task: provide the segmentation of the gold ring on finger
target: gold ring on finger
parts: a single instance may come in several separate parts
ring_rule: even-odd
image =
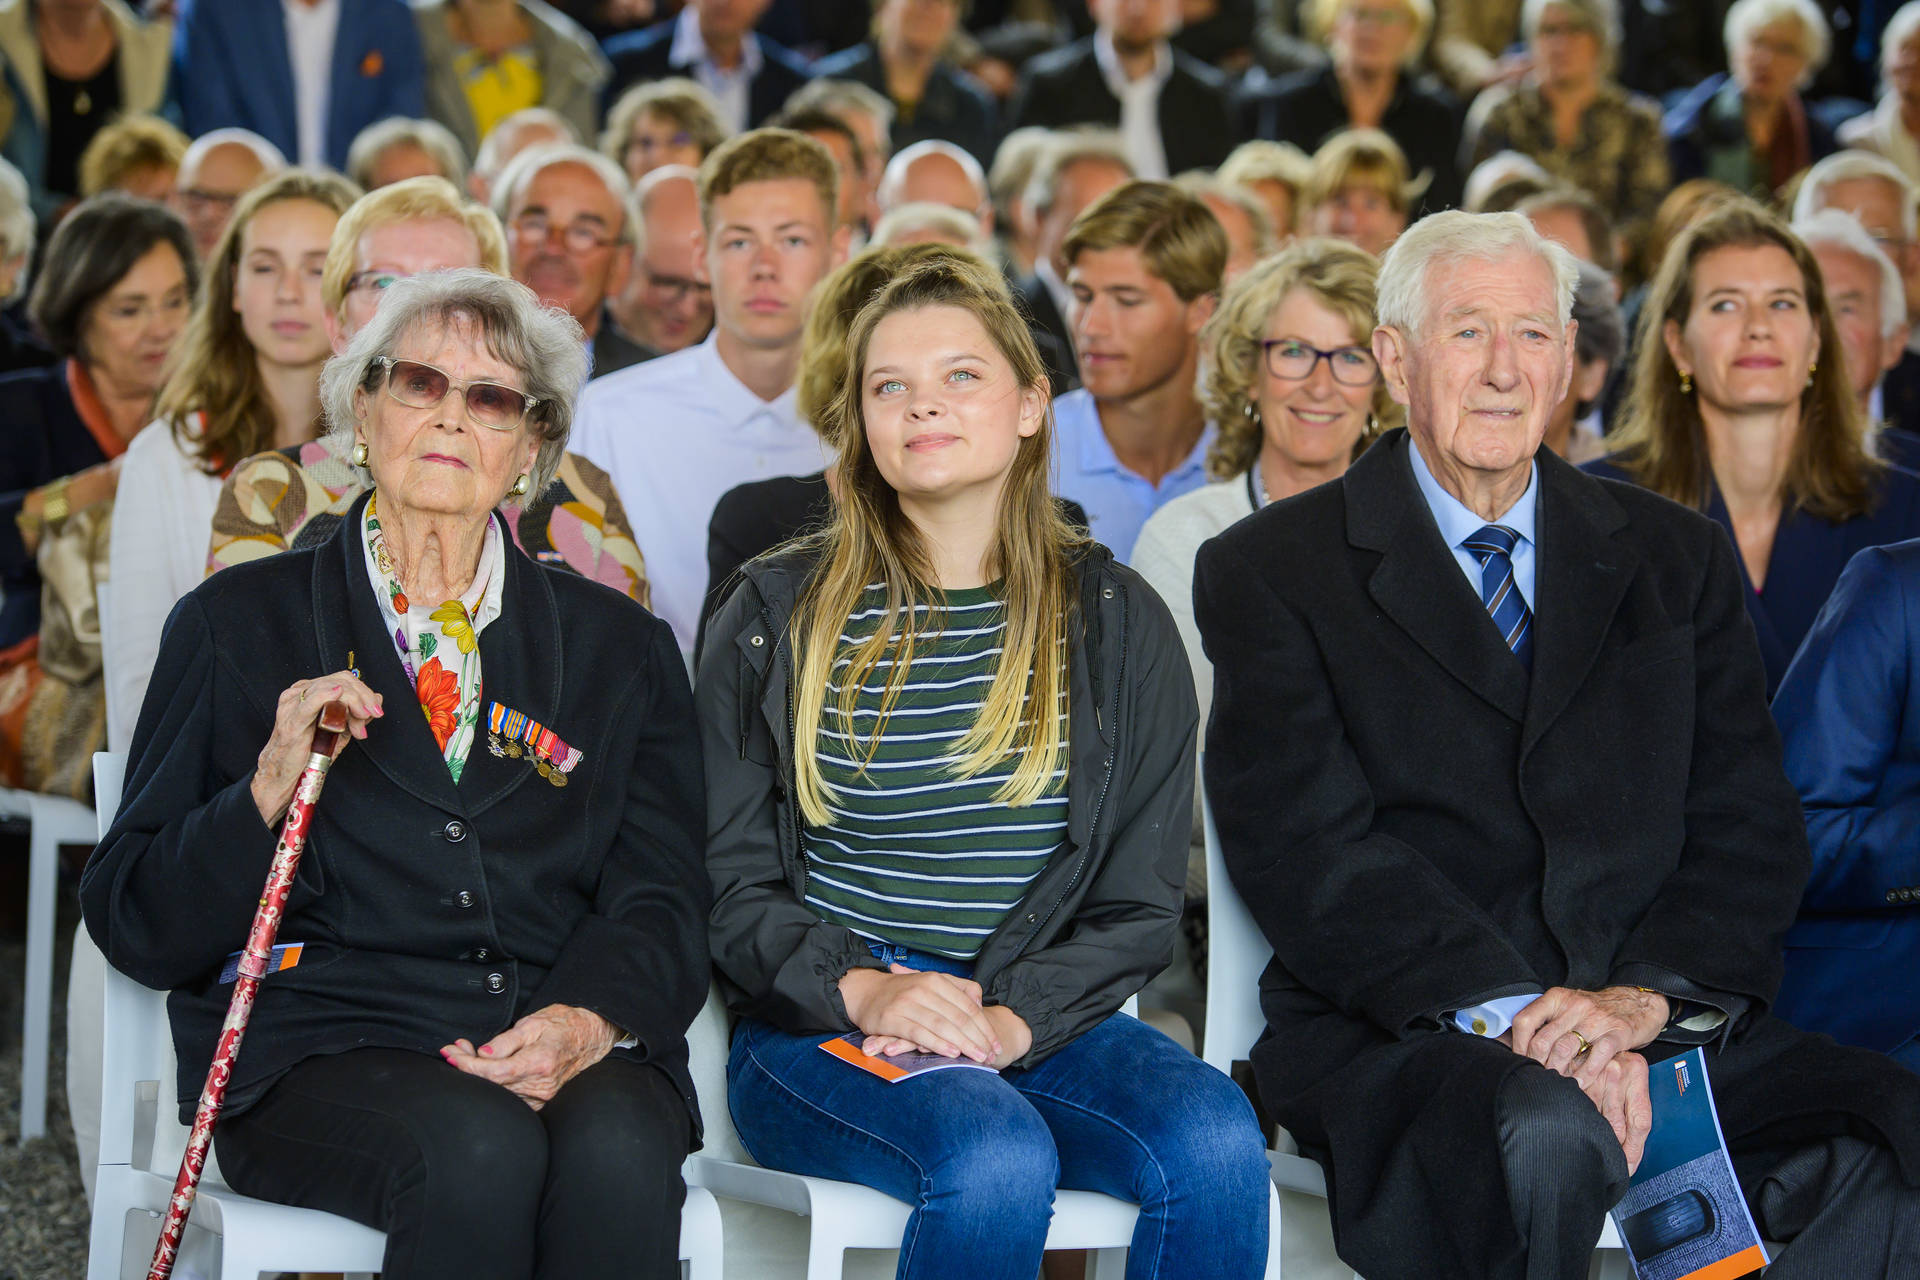
[[[1584,1056],[1589,1053],[1592,1048],[1592,1044],[1582,1033],[1577,1030],[1571,1030],[1570,1034],[1574,1036],[1580,1043],[1580,1048],[1575,1056]]]
[[[298,702],[303,703],[306,699],[311,688],[303,688],[303,689],[297,700]]]

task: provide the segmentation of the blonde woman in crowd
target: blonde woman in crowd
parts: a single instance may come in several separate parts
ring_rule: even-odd
[[[151,115],[131,115],[115,121],[95,134],[79,161],[79,192],[84,198],[114,190],[168,204],[174,196],[178,171],[189,148],[189,138],[164,119]]]
[[[346,173],[364,191],[371,191],[413,177],[435,175],[459,185],[465,182],[467,170],[466,151],[451,130],[433,120],[390,117],[362,129],[348,149]]]
[[[155,406],[156,420],[127,448],[112,529],[108,594],[110,628],[103,650],[110,707],[124,720],[141,706],[167,617],[176,601],[202,579],[207,535],[223,477],[237,461],[269,448],[302,444],[320,433],[319,372],[330,353],[320,278],[335,225],[359,192],[338,175],[294,168],[270,180],[244,197],[205,268],[205,283],[177,352],[174,369]],[[131,738],[131,722],[116,741],[116,746]]]
[[[915,1205],[902,1239],[899,1280],[1033,1280],[1058,1187],[1103,1191],[1141,1205],[1128,1257],[1131,1278],[1252,1280],[1267,1264],[1269,1179],[1263,1142],[1246,1099],[1228,1079],[1119,1007],[1165,963],[1177,927],[1194,771],[1195,709],[1178,634],[1150,588],[1066,523],[1047,490],[1050,420],[1046,372],[1000,274],[967,254],[938,254],[899,274],[854,319],[839,387],[820,425],[840,457],[835,517],[822,536],[746,567],[744,582],[714,618],[695,692],[707,765],[711,947],[738,1016],[729,1069],[729,1108],[746,1149],[768,1167],[864,1183]],[[958,1057],[993,1070],[948,1070],[933,1088],[895,1087],[884,1075],[888,1060],[913,1050]],[[849,1061],[819,1048],[847,1036]]]
[[[1410,178],[1406,157],[1390,136],[1376,129],[1348,129],[1332,137],[1314,156],[1304,193],[1304,225],[1313,236],[1329,236],[1349,242],[1378,258],[1407,226],[1424,185]]]
[[[1280,246],[1294,237],[1302,193],[1311,174],[1311,159],[1297,147],[1290,144],[1257,139],[1239,145],[1214,173],[1218,181],[1248,190],[1266,206],[1274,236]]]

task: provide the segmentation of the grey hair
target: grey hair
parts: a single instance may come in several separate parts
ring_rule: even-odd
[[[373,172],[380,158],[386,151],[401,145],[416,145],[431,158],[443,177],[458,185],[466,180],[467,162],[462,145],[450,130],[435,120],[390,116],[365,127],[352,139],[346,159],[346,170],[351,179],[364,190],[374,190]]]
[[[914,231],[937,230],[959,239],[969,250],[985,258],[992,246],[982,232],[979,217],[947,205],[926,201],[903,203],[887,210],[875,224],[870,241],[875,247],[897,247],[920,242],[912,236],[896,239]]]
[[[522,389],[537,401],[528,421],[541,442],[531,479],[531,493],[540,494],[552,482],[567,444],[577,395],[588,374],[584,334],[577,322],[559,309],[542,306],[530,289],[510,279],[474,267],[425,273],[397,281],[386,291],[372,320],[351,339],[345,350],[328,360],[320,375],[320,397],[330,445],[338,456],[350,456],[357,419],[354,406],[355,392],[377,393],[384,372],[378,360],[392,356],[405,340],[416,333],[440,334],[457,321],[471,322],[488,352],[520,373]]]
[[[1310,176],[1311,158],[1294,144],[1255,138],[1241,144],[1233,150],[1214,173],[1222,183],[1240,186],[1259,181],[1277,181],[1290,188],[1296,195],[1303,190]]]
[[[181,161],[180,170],[185,171],[215,148],[227,145],[238,145],[246,148],[254,154],[262,166],[263,178],[288,167],[287,159],[277,146],[264,137],[250,130],[237,127],[225,127],[206,132],[193,139]]]
[[[567,118],[551,108],[536,106],[522,109],[512,113],[497,123],[480,143],[472,167],[473,173],[491,183],[522,148],[516,145],[522,132],[531,126],[551,129],[563,141],[578,145],[581,141],[579,132]]]
[[[601,182],[621,210],[621,222],[615,233],[616,242],[627,245],[635,244],[634,219],[628,215],[632,189],[625,171],[597,151],[578,144],[549,143],[527,148],[514,157],[498,176],[491,193],[492,210],[510,234],[510,209],[521,192],[545,169],[564,164],[578,165],[587,169]]]
[[[1383,256],[1377,284],[1377,314],[1379,327],[1392,327],[1411,338],[1418,336],[1428,314],[1427,279],[1436,265],[1458,262],[1494,262],[1514,252],[1529,253],[1546,263],[1555,278],[1558,322],[1563,330],[1571,317],[1578,276],[1578,260],[1565,247],[1542,236],[1525,216],[1514,212],[1473,214],[1455,209],[1425,216],[1404,231]]]
[[[1024,202],[1034,215],[1044,215],[1055,204],[1063,174],[1075,164],[1086,162],[1109,164],[1119,168],[1132,177],[1136,171],[1125,151],[1118,130],[1105,128],[1087,128],[1061,131],[1051,146],[1043,151],[1035,164],[1023,195]]]
[[[1826,189],[1839,182],[1875,179],[1891,183],[1898,193],[1902,233],[1906,239],[1913,240],[1920,232],[1920,211],[1916,211],[1914,187],[1903,170],[1879,154],[1857,149],[1843,149],[1816,163],[1807,170],[1798,189],[1792,212],[1794,222],[1806,219],[1822,208]]]
[[[1907,321],[1903,279],[1898,268],[1867,232],[1855,216],[1839,208],[1825,207],[1805,217],[1796,217],[1791,229],[1810,250],[1823,246],[1857,254],[1874,264],[1880,275],[1880,330],[1883,337],[1894,335]],[[1828,281],[1829,309],[1832,309],[1831,285]]]
[[[1889,20],[1881,35],[1881,50],[1880,63],[1882,80],[1884,81],[1887,67],[1902,45],[1920,33],[1920,0],[1910,0],[1898,9]]]
[[[1614,276],[1591,262],[1579,261],[1578,278],[1571,316],[1578,324],[1575,343],[1576,359],[1583,363],[1605,360],[1610,369],[1617,368],[1626,347],[1625,323],[1616,299]],[[1578,416],[1585,416],[1588,407],[1581,405]]]
[[[0,157],[0,259],[24,259],[15,280],[13,292],[0,301],[11,304],[26,293],[30,282],[32,258],[36,243],[36,226],[28,184],[23,174],[12,164]]]
[[[901,203],[899,196],[913,164],[928,156],[944,156],[960,166],[978,196],[973,212],[977,214],[990,206],[990,195],[986,173],[977,159],[964,149],[942,139],[924,139],[897,152],[887,164],[877,189],[877,201],[883,212]]]
[[[1779,21],[1791,20],[1800,24],[1805,40],[1806,64],[1796,88],[1804,88],[1827,62],[1831,49],[1831,31],[1823,14],[1811,0],[1735,0],[1726,13],[1723,26],[1723,40],[1729,66],[1736,62],[1736,49],[1760,28]]]
[[[865,84],[852,80],[817,78],[805,82],[784,101],[782,111],[788,113],[818,109],[838,117],[850,111],[868,116],[877,123],[884,155],[891,156],[891,133],[897,110],[888,98]]]
[[[1551,187],[1555,179],[1532,157],[1514,150],[1502,150],[1489,156],[1470,171],[1464,183],[1461,207],[1471,212],[1483,212],[1485,203],[1500,187],[1510,181],[1521,179],[1537,182],[1541,190]]]

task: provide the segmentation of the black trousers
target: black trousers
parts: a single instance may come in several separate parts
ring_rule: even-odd
[[[1770,1150],[1731,1150],[1735,1172],[1764,1239],[1789,1242],[1766,1272],[1770,1280],[1872,1280],[1920,1275],[1920,1190],[1904,1183],[1892,1150],[1854,1137],[1838,1136]],[[1516,1280],[1584,1280],[1604,1214],[1626,1189],[1627,1171],[1620,1145],[1598,1110],[1571,1080],[1532,1065],[1510,1076],[1500,1095],[1499,1141],[1509,1200],[1526,1249],[1523,1264],[1499,1274]]]
[[[689,1110],[670,1077],[655,1067],[610,1057],[579,1074],[539,1111],[499,1085],[464,1074],[435,1057],[403,1050],[365,1049],[306,1060],[291,1070],[254,1107],[219,1122],[214,1145],[222,1173],[233,1189],[256,1198],[329,1211],[388,1232],[385,1280],[456,1276],[466,1280],[580,1280],[598,1276],[677,1280],[680,1212],[686,1194],[679,1169],[692,1144]]]

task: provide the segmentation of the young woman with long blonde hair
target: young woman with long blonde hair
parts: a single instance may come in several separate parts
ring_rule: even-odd
[[[753,563],[708,633],[697,687],[707,765],[713,957],[736,991],[729,1103],[743,1142],[767,1166],[870,1184],[915,1206],[899,1255],[902,1279],[1033,1280],[1057,1186],[1103,1191],[1141,1205],[1127,1276],[1259,1276],[1266,1262],[1268,1178],[1261,1134],[1239,1089],[1164,1036],[1118,1010],[1170,956],[1181,905],[1197,714],[1181,643],[1165,608],[1141,580],[1063,521],[1048,490],[1050,416],[1043,363],[997,272],[959,252],[935,255],[899,272],[854,319],[841,384],[820,425],[839,455],[840,490],[829,529]],[[924,1051],[980,1066],[892,1084],[819,1048],[847,1035],[868,1061]]]

